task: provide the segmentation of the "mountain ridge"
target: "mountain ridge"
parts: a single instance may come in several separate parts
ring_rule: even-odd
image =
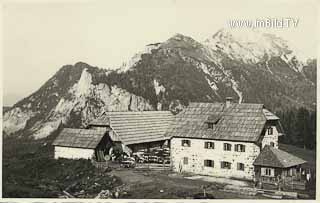
[[[304,62],[294,55],[295,51],[285,44],[285,40],[274,36],[268,36],[277,41],[279,50],[268,50],[277,48],[272,41],[270,46],[265,42],[259,45],[238,41],[225,31],[219,31],[213,36],[215,41],[209,40],[201,43],[188,36],[177,34],[162,43],[155,43],[147,45],[146,49],[134,55],[132,59],[126,62],[117,70],[103,69],[81,62],[71,65],[64,66],[34,93],[18,102],[8,111],[4,115],[3,129],[7,135],[18,133],[22,136],[32,136],[36,138],[46,137],[62,123],[75,127],[85,127],[88,122],[97,117],[104,111],[170,110],[176,113],[190,102],[223,102],[226,96],[231,96],[238,102],[263,103],[268,108],[273,111],[302,106],[311,109],[315,109],[316,60],[311,60]]]

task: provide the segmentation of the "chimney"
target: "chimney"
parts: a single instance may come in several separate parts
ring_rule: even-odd
[[[229,108],[231,105],[233,98],[231,97],[226,97],[226,101],[225,104],[226,108]]]

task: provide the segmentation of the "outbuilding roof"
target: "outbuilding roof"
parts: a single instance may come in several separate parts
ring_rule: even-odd
[[[261,152],[254,162],[253,165],[262,166],[273,167],[282,168],[286,168],[294,166],[305,163],[306,161],[300,158],[281,150],[270,146],[266,145]]]
[[[123,143],[127,145],[141,143],[156,141],[164,140],[169,139],[164,135],[173,119],[173,114],[169,111],[128,111],[126,112],[106,112],[102,117],[95,120],[88,125],[99,124],[99,125],[103,124],[98,122],[102,120],[109,121],[104,124],[108,124],[115,134]]]
[[[244,103],[240,104],[232,103],[227,108],[225,103],[190,103],[186,109],[176,115],[166,135],[172,137],[180,137],[201,138],[223,140],[243,141],[256,142],[259,138],[264,127],[269,118],[276,119],[270,111],[263,111],[264,107],[263,104],[256,104]],[[213,122],[212,129],[208,129],[208,122]]]
[[[54,140],[53,145],[58,146],[72,147],[79,148],[95,149],[105,134],[106,134],[107,130],[101,131],[103,130],[86,129],[82,129],[64,128],[60,133],[56,139]]]

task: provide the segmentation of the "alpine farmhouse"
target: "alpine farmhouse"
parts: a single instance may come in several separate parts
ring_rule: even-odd
[[[192,103],[184,110],[178,114],[175,118],[166,134],[171,140],[171,162],[173,170],[177,172],[184,172],[221,177],[226,177],[249,180],[262,179],[266,181],[274,182],[279,178],[285,179],[287,177],[297,176],[301,175],[301,166],[305,161],[288,153],[278,149],[278,136],[281,136],[283,132],[279,118],[266,109],[262,104],[252,104],[244,103],[240,104],[232,103],[229,97],[225,103]]]
[[[288,153],[278,149],[278,138],[283,132],[279,118],[265,108],[263,104],[233,103],[229,97],[225,103],[191,103],[182,111],[174,116],[168,111],[120,112],[108,112],[90,123],[86,129],[63,129],[54,142],[55,150],[55,158],[94,158],[99,161],[105,161],[105,157],[115,145],[120,145],[132,152],[157,146],[161,147],[167,142],[170,146],[170,161],[173,172],[187,172],[197,174],[221,177],[226,177],[250,180],[261,180],[269,182],[275,182],[279,179],[285,180],[287,178],[301,179],[301,166],[305,161]]]

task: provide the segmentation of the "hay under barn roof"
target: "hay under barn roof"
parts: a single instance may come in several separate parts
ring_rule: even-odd
[[[79,148],[95,149],[105,134],[107,130],[103,131],[99,130],[87,129],[82,129],[64,128],[60,133],[56,139],[54,140],[53,145],[57,146],[61,146]]]

